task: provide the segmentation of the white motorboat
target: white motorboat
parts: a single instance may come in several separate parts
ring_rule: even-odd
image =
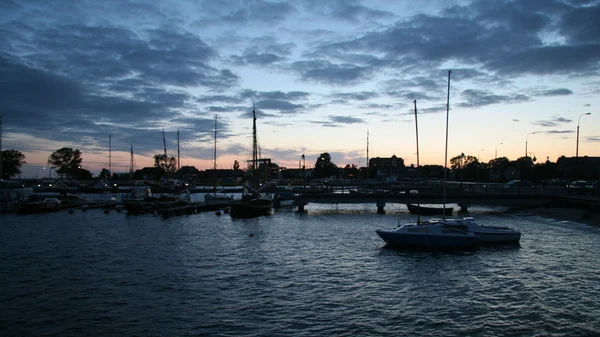
[[[461,248],[473,246],[477,244],[479,239],[474,233],[463,227],[455,226],[448,226],[442,222],[425,222],[421,223],[411,223],[402,225],[394,229],[380,229],[375,232],[388,244],[393,246],[431,248]]]
[[[478,238],[478,243],[516,243],[520,242],[521,232],[517,229],[505,226],[497,226],[481,225],[472,217],[466,217],[458,219],[456,218],[450,219],[430,219],[427,223],[438,223],[443,224],[448,227],[460,228],[474,233]]]

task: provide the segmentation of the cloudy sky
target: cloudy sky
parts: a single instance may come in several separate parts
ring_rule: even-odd
[[[401,156],[407,164],[416,163],[414,100],[417,100],[421,164],[444,164],[448,73],[450,69],[449,158],[464,152],[487,162],[497,154],[514,160],[528,152],[542,160],[575,155],[577,123],[580,119],[579,155],[600,156],[600,48],[600,1],[572,0],[469,1],[309,0],[285,1],[252,0],[178,1],[84,0],[79,1],[3,0],[0,4],[0,112],[3,116],[3,149],[14,148],[26,154],[25,176],[40,175],[50,153],[62,147],[79,148],[83,153],[83,167],[95,172],[108,165],[108,139],[112,135],[112,171],[127,172],[130,145],[138,168],[152,165],[152,155],[163,152],[162,133],[165,129],[168,154],[176,157],[177,129],[180,133],[181,164],[204,169],[212,166],[214,119],[218,115],[218,168],[231,168],[235,159],[243,162],[252,156],[252,105],[256,106],[260,153],[285,167],[297,167],[302,153],[311,167],[322,152],[329,152],[337,166],[366,163],[368,129],[370,157]]]

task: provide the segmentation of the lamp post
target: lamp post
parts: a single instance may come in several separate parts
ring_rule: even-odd
[[[51,176],[51,171],[53,167],[48,167],[48,172],[49,172],[48,177],[50,180]],[[46,167],[43,167],[43,170],[46,170]]]
[[[527,148],[528,140],[528,136],[532,134],[535,134],[535,132],[532,132],[526,135],[525,153],[525,157],[527,157]]]
[[[576,149],[576,158],[578,158],[578,153],[579,135],[580,121],[581,117],[585,116],[586,115],[590,115],[591,113],[587,112],[589,113],[585,113],[579,116],[577,126],[577,132]]]
[[[498,146],[504,144],[501,142],[497,144],[495,150],[495,159],[497,159],[497,150]]]

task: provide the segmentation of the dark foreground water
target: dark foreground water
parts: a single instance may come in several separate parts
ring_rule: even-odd
[[[268,217],[243,221],[208,213],[166,219],[150,216],[128,216],[123,213],[95,211],[24,216],[0,215],[0,336],[279,336],[424,336],[600,336],[600,228],[524,215],[478,215],[479,222],[515,225],[523,231],[520,247],[486,247],[466,252],[412,252],[386,249],[374,229],[395,227],[398,220],[405,221],[412,217],[406,214],[376,215],[371,204],[344,207],[309,205],[308,215],[282,211]]]

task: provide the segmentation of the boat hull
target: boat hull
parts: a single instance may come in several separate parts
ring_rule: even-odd
[[[452,207],[446,208],[427,207],[411,204],[406,204],[408,209],[411,214],[428,215],[442,215],[451,216],[453,212],[454,209]]]
[[[274,203],[270,200],[262,199],[253,199],[248,201],[244,200],[237,200],[233,202],[230,207],[230,216],[233,218],[243,218],[241,219],[254,218],[259,217],[265,215],[270,215]]]
[[[520,241],[521,233],[517,231],[503,232],[493,232],[477,231],[473,232],[478,236],[480,243],[517,243]]]
[[[392,246],[409,247],[438,248],[451,248],[470,247],[476,245],[478,242],[478,238],[473,235],[456,235],[456,236],[428,234],[417,234],[399,233],[394,231],[382,230],[377,230],[376,233],[380,236],[383,241]]]

